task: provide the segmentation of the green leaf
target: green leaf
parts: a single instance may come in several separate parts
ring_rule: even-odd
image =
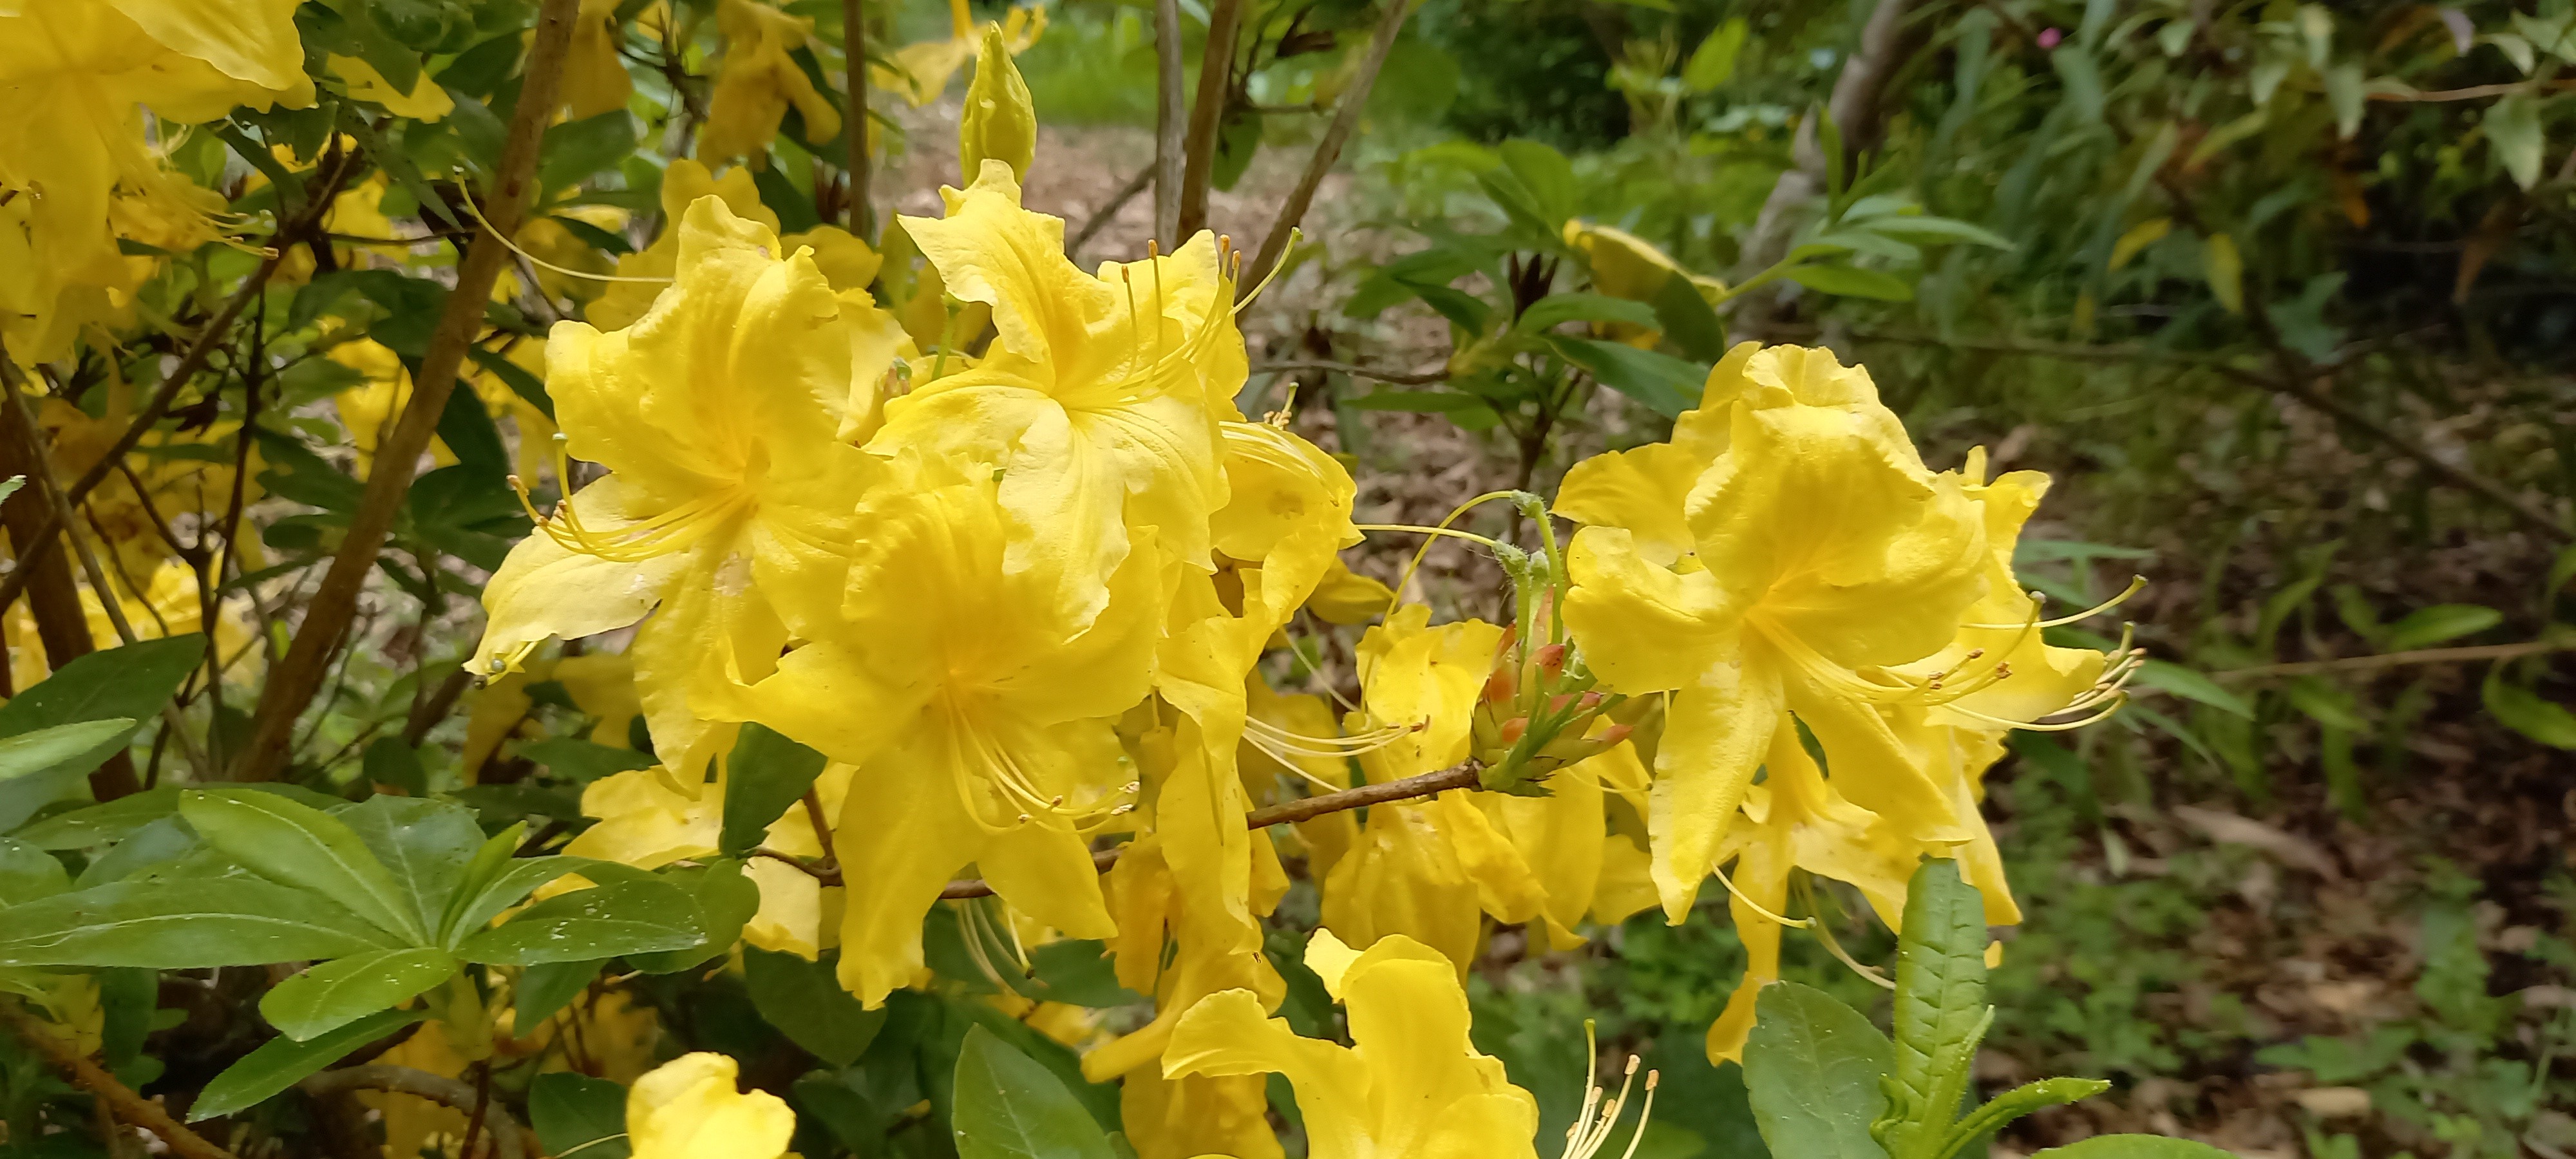
[[[255,873],[281,885],[316,891],[341,903],[367,921],[413,945],[426,944],[429,932],[402,886],[349,826],[331,815],[275,795],[188,793],[181,795],[180,813],[202,838]]]
[[[528,1101],[530,1128],[536,1133],[545,1153],[558,1159],[628,1159],[633,1150],[626,1134],[627,1089],[616,1082],[565,1072],[538,1075],[529,1085]]]
[[[874,1040],[888,1017],[885,1009],[869,1010],[838,983],[831,964],[807,961],[795,955],[748,948],[744,954],[745,983],[751,1000],[763,1019],[803,1049],[835,1068],[852,1065]]]
[[[0,781],[63,767],[76,758],[112,745],[121,745],[139,724],[131,718],[109,718],[33,730],[0,740]]]
[[[2241,697],[2218,684],[2207,675],[2196,670],[2166,661],[2147,660],[2136,676],[2137,683],[2206,705],[2249,720],[2254,717],[2254,708]]]
[[[794,807],[814,783],[827,762],[820,753],[757,723],[743,724],[739,737],[727,760],[720,851],[738,856],[761,844],[768,827]]]
[[[424,932],[437,930],[449,899],[461,884],[468,867],[485,838],[471,811],[448,802],[379,794],[336,813],[399,884]]]
[[[245,876],[119,882],[39,900],[9,909],[6,936],[0,936],[0,965],[85,965],[183,969],[337,958],[398,947],[372,925],[320,895]]]
[[[2404,651],[2422,648],[2486,630],[2500,624],[2504,618],[2501,612],[2489,607],[2461,604],[2441,604],[2419,609],[2407,615],[2390,628],[2384,647],[2390,651]]]
[[[1784,276],[1802,286],[1820,293],[1885,301],[1910,301],[1915,296],[1912,283],[1884,271],[1847,266],[1801,265],[1789,269]]]
[[[477,878],[475,868],[469,867],[467,882],[451,900],[451,908],[442,925],[442,944],[453,948],[465,938],[485,931],[487,924],[504,909],[516,904],[532,891],[566,874],[580,872],[588,863],[586,859],[566,857],[512,859],[504,858],[487,879]],[[478,866],[484,853],[478,852]]]
[[[1103,1129],[1052,1073],[979,1025],[967,1029],[956,1067],[952,1126],[959,1159],[1112,1159],[1115,1154]]]
[[[546,415],[549,420],[554,419],[554,405],[541,379],[527,370],[510,361],[505,355],[479,346],[468,348],[468,356],[481,368],[503,382],[516,394]]]
[[[154,717],[204,656],[205,637],[193,634],[135,643],[78,657],[0,706],[0,739],[63,725],[113,719],[139,721]],[[125,740],[116,736],[32,776],[66,776],[93,768],[121,749]],[[0,829],[12,828],[25,814],[0,817]]]
[[[284,1035],[296,1041],[306,1041],[358,1019],[390,1008],[450,979],[461,966],[453,956],[436,948],[412,948],[349,956],[318,965],[281,981],[260,1000],[261,1014]]]
[[[2063,1147],[2052,1148],[2036,1153],[2030,1159],[2234,1159],[2233,1153],[2196,1141],[2138,1134],[2097,1135]]]
[[[518,754],[556,773],[585,784],[619,772],[649,769],[659,762],[650,754],[575,738],[551,738],[546,740],[522,744],[517,747]]]
[[[2528,191],[2539,181],[2545,142],[2540,116],[2540,102],[2527,92],[2515,92],[2500,99],[2487,109],[2483,118],[2484,130],[2497,158],[2518,186]]]
[[[1892,1064],[1892,1044],[1863,1015],[1821,991],[1790,981],[1764,986],[1757,1000],[1757,1017],[1744,1050],[1744,1079],[1758,1128],[1773,1154],[1821,1159],[1883,1159],[1886,1153],[1869,1130],[1886,1105],[1882,1083]]]
[[[1641,402],[1665,417],[1675,417],[1698,403],[1709,370],[1707,366],[1618,343],[1551,334],[1546,340],[1561,357],[1593,374],[1600,382]]]
[[[1909,884],[1900,937],[1893,1012],[1894,1050],[1889,1115],[1894,1124],[1880,1137],[1890,1154],[1901,1159],[1926,1159],[1944,1138],[1967,1089],[1975,1050],[1994,1014],[1985,1002],[1987,929],[1980,892],[1962,881],[1955,860],[1928,860],[1915,872]]]
[[[1586,292],[1568,292],[1549,295],[1530,305],[1514,323],[1513,330],[1526,334],[1542,333],[1566,322],[1624,323],[1649,329],[1657,329],[1659,320],[1650,304]]]
[[[25,484],[25,475],[13,475],[4,480],[0,480],[0,502],[4,502]]]
[[[513,995],[514,1020],[513,1034],[522,1038],[528,1037],[584,990],[603,968],[608,959],[544,963],[525,967]]]
[[[1677,273],[1667,278],[1650,302],[1663,335],[1693,361],[1713,363],[1723,357],[1727,343],[1725,328],[1698,284],[1686,276]]]
[[[239,1112],[264,1101],[367,1044],[427,1018],[423,1011],[388,1010],[347,1024],[303,1043],[281,1036],[252,1051],[208,1083],[189,1109],[189,1123]]]
[[[2043,1108],[2072,1103],[2107,1090],[2112,1084],[2103,1080],[2068,1077],[2059,1077],[2032,1082],[1999,1095],[1962,1118],[1952,1127],[1948,1137],[1931,1159],[1949,1159],[1980,1136],[1990,1134],[2013,1121]]]
[[[1727,19],[1711,32],[1693,52],[1682,73],[1683,83],[1692,93],[1706,93],[1725,83],[1732,75],[1749,30],[1746,20],[1740,16]]]
[[[2214,298],[2231,314],[2243,313],[2242,258],[2232,236],[2221,232],[2205,239],[2203,250],[2204,275]]]
[[[58,859],[36,847],[5,838],[0,838],[0,909],[66,892],[71,887],[67,870]]]
[[[2490,670],[2482,688],[2482,700],[2489,713],[2508,726],[2537,742],[2564,750],[2576,750],[2576,715],[2564,707],[2543,698],[2529,688],[2503,681],[2502,664]]]
[[[1960,220],[1935,216],[1896,214],[1872,219],[1862,228],[1884,236],[1922,241],[1928,243],[1962,242],[2004,250],[2016,248],[2011,241],[1982,227]]]
[[[622,108],[580,120],[556,124],[545,130],[541,146],[540,186],[547,191],[557,190],[614,167],[635,151],[638,137],[634,118]]]
[[[512,965],[584,960],[696,947],[708,940],[695,903],[687,891],[662,881],[641,880],[579,890],[536,903],[499,927],[468,936],[458,947],[458,954],[471,962]]]
[[[705,941],[695,946],[669,951],[626,954],[630,965],[648,974],[672,973],[694,967],[730,950],[740,938],[742,929],[760,908],[760,887],[744,873],[740,862],[726,858],[700,868],[669,871],[657,878],[688,890],[694,897]]]

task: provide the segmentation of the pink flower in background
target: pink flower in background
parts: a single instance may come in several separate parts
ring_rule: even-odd
[[[2042,31],[2037,38],[2037,45],[2044,50],[2052,50],[2058,46],[2064,38],[2063,33],[2060,29],[2052,27]]]

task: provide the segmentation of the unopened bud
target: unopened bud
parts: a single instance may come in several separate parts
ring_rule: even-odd
[[[1489,676],[1480,695],[1483,702],[1497,704],[1511,701],[1516,696],[1516,683],[1513,672],[1508,668],[1496,668]]]
[[[1562,672],[1566,660],[1567,650],[1566,645],[1553,643],[1540,647],[1533,655],[1534,661],[1539,670],[1547,676],[1553,678]]]
[[[1015,180],[1024,179],[1034,156],[1037,127],[1030,91],[1016,65],[998,25],[986,29],[973,79],[967,92],[960,122],[960,162],[964,180],[970,184],[977,179],[986,160],[996,160],[1008,165]]]
[[[1527,733],[1529,722],[1527,716],[1518,716],[1506,721],[1500,726],[1498,738],[1504,744],[1515,744]]]

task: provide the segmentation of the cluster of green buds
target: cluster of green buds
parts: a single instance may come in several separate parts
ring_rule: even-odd
[[[1539,529],[1543,549],[1534,553],[1500,545],[1496,554],[1515,585],[1515,620],[1505,631],[1472,718],[1472,756],[1482,768],[1481,781],[1485,789],[1529,796],[1547,795],[1543,781],[1561,767],[1600,754],[1629,738],[1635,706],[1624,696],[1601,690],[1556,613],[1567,582],[1563,554],[1540,497],[1516,492],[1510,498],[1521,514]]]

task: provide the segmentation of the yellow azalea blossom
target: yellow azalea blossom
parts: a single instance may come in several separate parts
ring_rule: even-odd
[[[1462,973],[1475,956],[1486,911],[1507,922],[1537,921],[1545,910],[1545,886],[1473,794],[1452,791],[1433,798],[1372,807],[1364,824],[1333,813],[1302,826],[1337,852],[1319,871],[1324,925],[1349,943],[1365,945],[1391,935],[1406,935],[1439,949]],[[1370,782],[1383,783],[1455,766],[1468,757],[1471,718],[1504,630],[1478,620],[1428,627],[1429,607],[1408,604],[1364,636],[1358,650],[1365,714],[1351,714],[1348,732],[1391,732],[1384,742],[1357,757]],[[1572,824],[1601,824],[1598,789],[1540,801],[1541,809],[1567,810]],[[1592,881],[1584,880],[1569,903],[1577,914],[1590,901]],[[1536,818],[1524,818],[1525,829],[1541,828]]]
[[[1468,999],[1450,962],[1437,952],[1407,937],[1392,935],[1355,954],[1328,931],[1317,931],[1307,951],[1307,963],[1346,1010],[1352,1047],[1297,1036],[1284,1019],[1267,1018],[1257,996],[1233,989],[1206,998],[1183,1018],[1163,1063],[1166,1076],[1282,1073],[1294,1087],[1313,1159],[1510,1159],[1535,1156],[1532,1138],[1539,1122],[1536,1099],[1510,1082],[1500,1061],[1477,1051],[1470,1039]]]
[[[1354,572],[1336,558],[1310,596],[1306,608],[1328,623],[1351,625],[1363,624],[1383,614],[1395,603],[1394,592],[1381,581]]]
[[[846,598],[833,613],[793,622],[808,642],[777,661],[777,673],[735,694],[729,709],[859,768],[836,824],[836,851],[848,882],[839,971],[842,983],[873,1007],[921,967],[921,919],[951,876],[971,862],[1013,907],[1074,937],[1112,934],[1086,840],[1131,805],[1138,785],[1112,724],[1146,695],[1153,677],[1152,652],[1163,617],[1156,557],[1142,552],[1103,585],[1109,607],[1087,622],[1074,622],[1055,607],[1056,577],[1009,566],[1006,521],[990,474],[961,475],[949,464],[907,455],[891,463],[892,477],[864,497],[854,523],[868,534],[851,548],[845,589],[836,570],[813,569]],[[790,574],[784,581],[812,587],[816,581]]]
[[[911,447],[1000,476],[1000,501],[1010,517],[1008,561],[1013,569],[1051,572],[1063,585],[1054,599],[1077,624],[1100,611],[1103,582],[1129,555],[1131,529],[1153,529],[1174,559],[1209,571],[1209,519],[1227,499],[1219,421],[1238,417],[1230,400],[1245,378],[1244,343],[1233,322],[1234,293],[1212,238],[1203,232],[1174,254],[1135,263],[1104,263],[1098,275],[1086,274],[1063,256],[1063,220],[1025,210],[1008,166],[989,161],[973,187],[941,190],[948,208],[945,219],[903,217],[900,223],[943,277],[948,295],[990,306],[998,334],[992,350],[973,367],[931,381],[885,404],[885,425],[869,446],[883,455]]]
[[[1222,1075],[1194,1074],[1165,1079],[1154,1067],[1129,1072],[1120,1082],[1121,1124],[1139,1159],[1185,1159],[1213,1155],[1241,1159],[1280,1159],[1285,1153],[1270,1125],[1266,1076],[1260,1074]]]
[[[634,1159],[776,1159],[785,1154],[796,1127],[794,1112],[780,1098],[763,1091],[738,1091],[738,1066],[731,1057],[710,1051],[683,1055],[636,1080],[629,1092],[626,1114],[627,1139]]]
[[[379,104],[396,116],[433,124],[454,109],[453,98],[422,69],[409,93],[397,90],[374,66],[359,58],[333,54],[327,58],[327,70],[343,81],[351,98]]]
[[[808,141],[817,145],[833,140],[841,130],[841,115],[834,102],[823,95],[789,54],[812,40],[813,19],[790,15],[759,0],[718,0],[716,20],[726,43],[696,151],[701,160],[722,161],[747,157],[755,168],[765,165],[770,143],[791,104],[803,117]]]
[[[1885,707],[1949,702],[1992,677],[1986,668],[1949,683],[1897,670],[1943,650],[1985,590],[1989,550],[1981,513],[1956,476],[1935,476],[1922,466],[1896,418],[1880,404],[1864,370],[1841,367],[1826,351],[1777,346],[1713,373],[1700,418],[1725,420],[1716,455],[1688,490],[1684,511],[1691,556],[1667,563],[1654,543],[1671,532],[1668,510],[1583,527],[1571,543],[1566,623],[1607,688],[1632,695],[1671,693],[1650,816],[1656,879],[1670,921],[1682,921],[1786,708],[1819,738],[1844,795],[1926,839],[1967,839],[1952,793],[1911,760],[1880,710]]]
[[[571,40],[564,57],[562,94],[571,119],[578,120],[626,108],[634,84],[618,51],[624,35],[616,17],[621,0],[580,0]]]
[[[666,287],[653,279],[669,279],[678,267],[682,220],[688,208],[703,197],[716,196],[734,215],[776,231],[777,216],[763,204],[749,169],[734,168],[719,177],[697,160],[673,159],[664,175],[659,196],[666,228],[655,241],[640,251],[617,258],[615,276],[629,280],[612,283],[585,310],[586,319],[601,330],[620,330],[642,318]],[[864,291],[876,276],[881,260],[868,244],[838,227],[825,225],[804,233],[782,236],[779,243],[791,251],[799,246],[812,248],[814,262],[835,292]]]
[[[606,335],[582,323],[559,323],[548,341],[549,389],[573,454],[611,471],[567,500],[513,551],[485,590],[488,627],[471,665],[479,675],[506,673],[548,636],[580,637],[646,620],[629,648],[657,749],[676,770],[695,771],[729,741],[730,728],[713,729],[702,703],[712,688],[767,675],[789,636],[782,603],[836,606],[851,499],[869,473],[866,458],[837,438],[854,380],[874,381],[883,368],[856,366],[844,305],[806,252],[784,253],[772,232],[709,197],[692,204],[681,224],[677,283],[636,326]]]
[[[183,563],[165,562],[154,565],[140,591],[119,590],[120,609],[139,638],[152,639],[200,632],[202,609],[195,571]],[[228,683],[255,684],[264,671],[265,654],[253,623],[251,602],[246,594],[236,593],[221,600],[212,641]],[[51,674],[44,649],[40,646],[32,608],[26,601],[17,601],[0,618],[0,639],[6,639],[10,688],[22,691]],[[96,592],[79,576],[74,576],[94,649],[117,647],[122,641]],[[111,578],[111,587],[122,587],[121,579]]]
[[[920,42],[900,48],[893,55],[892,66],[872,66],[871,85],[896,92],[917,108],[939,98],[957,71],[977,56],[988,32],[998,32],[1002,46],[1015,57],[1039,40],[1048,21],[1045,6],[1032,5],[1012,7],[1001,22],[975,22],[966,0],[949,0],[952,33],[947,39]]]
[[[1652,304],[1673,278],[1680,277],[1712,305],[1722,300],[1727,289],[1722,281],[1688,272],[1661,249],[1642,238],[1612,227],[1569,219],[1563,230],[1565,243],[1580,254],[1591,275],[1593,290],[1606,296]],[[1613,339],[1650,348],[1659,334],[1655,330],[1629,323],[1610,323],[1605,329]]]
[[[1707,1036],[1710,1059],[1738,1060],[1753,1021],[1757,993],[1762,986],[1778,979],[1782,927],[1770,917],[1788,909],[1791,871],[1801,869],[1856,886],[1891,930],[1899,927],[1910,876],[1923,853],[1939,853],[1944,846],[1910,839],[1901,827],[1846,800],[1822,774],[1800,740],[1795,725],[1784,715],[1768,733],[1765,782],[1746,793],[1743,821],[1729,831],[1719,850],[1720,859],[1733,858],[1731,914],[1747,955],[1746,975]]]
[[[1483,792],[1468,798],[1488,816],[1495,832],[1514,849],[1538,887],[1538,914],[1553,949],[1570,949],[1585,941],[1573,928],[1593,910],[1609,852],[1609,839],[1603,822],[1605,790],[1645,790],[1649,777],[1633,747],[1622,742],[1595,756],[1564,766],[1543,781],[1549,796],[1533,797]],[[1608,721],[1595,719],[1597,728],[1608,728]]]
[[[49,0],[0,8],[0,96],[11,112],[0,126],[0,318],[0,337],[21,361],[58,358],[80,325],[114,316],[141,277],[117,247],[115,200],[133,198],[146,204],[140,215],[182,227],[181,250],[213,237],[204,194],[167,166],[146,133],[150,117],[181,125],[217,119],[237,105],[303,107],[314,99],[293,17],[296,0]]]

